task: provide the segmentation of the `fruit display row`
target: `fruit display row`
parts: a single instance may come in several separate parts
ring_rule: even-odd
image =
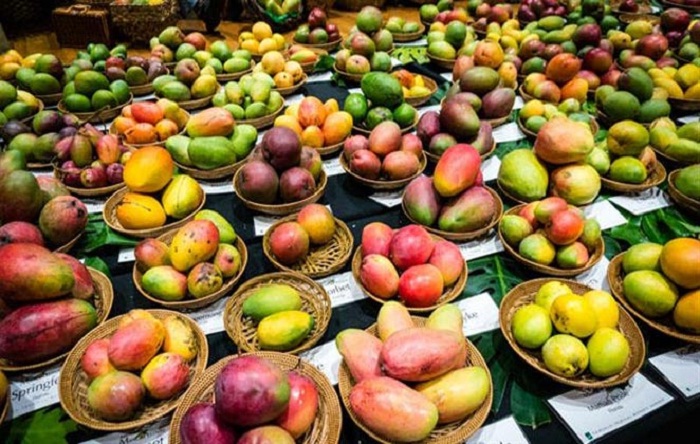
[[[293,36],[294,43],[305,45],[312,47],[324,47],[330,49],[337,47],[342,38],[338,29],[337,25],[329,21],[326,13],[322,8],[314,7],[309,12],[306,23],[300,24]]]
[[[190,115],[175,102],[168,99],[160,99],[154,102],[150,101],[139,101],[122,108],[120,115],[115,118],[110,126],[110,132],[119,136],[126,145],[136,147],[151,145],[162,145],[167,139],[180,133],[184,130],[189,120]]]
[[[305,96],[301,101],[286,108],[283,114],[275,118],[274,126],[286,127],[292,130],[300,137],[302,145],[313,148],[323,154],[328,154],[339,150],[342,144],[352,132],[353,118],[348,112],[339,110],[338,103],[334,97],[323,102],[314,96]]]
[[[265,117],[271,117],[282,111],[284,104],[284,99],[280,93],[274,89],[276,85],[274,79],[263,71],[249,74],[245,74],[238,80],[228,81],[223,88],[216,93],[212,100],[212,105],[223,107],[238,121],[255,121]],[[257,123],[255,127],[267,125],[263,123]]]
[[[0,123],[3,127],[9,121],[26,121],[43,109],[43,103],[37,97],[30,93],[17,88],[7,81],[0,79]]]

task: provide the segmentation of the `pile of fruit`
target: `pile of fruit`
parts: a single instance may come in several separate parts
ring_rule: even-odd
[[[171,63],[186,58],[191,58],[196,51],[206,51],[207,42],[206,38],[199,32],[193,32],[186,34],[176,26],[168,26],[160,32],[158,36],[152,37],[149,42],[151,57],[159,58],[165,63]],[[178,52],[180,55],[179,59],[177,56]]]
[[[622,256],[622,269],[624,276],[622,283],[623,296],[632,307],[648,319],[661,320],[668,316],[671,325],[693,334],[700,334],[700,282],[696,266],[700,258],[700,241],[692,238],[677,238],[667,242],[663,245],[652,243],[642,243],[631,246]]]
[[[306,96],[299,102],[291,105],[285,110],[284,114],[277,117],[274,122],[274,126],[282,126],[293,130],[300,138],[303,146],[319,149],[340,144],[349,136],[352,130],[353,122],[352,116],[344,111],[339,111],[337,102],[335,98],[328,99],[325,103],[313,96]]]
[[[465,233],[477,231],[495,222],[500,213],[500,204],[491,192],[483,186],[480,169],[481,161],[479,154],[473,147],[465,144],[457,144],[447,149],[437,163],[433,177],[422,175],[410,182],[403,193],[402,204],[409,218],[417,223],[451,233]]]
[[[686,164],[700,163],[700,123],[696,121],[685,124],[678,128],[670,118],[661,118],[656,120],[650,125],[649,138],[649,143],[656,151],[681,163]]]
[[[0,271],[0,295],[5,309],[0,324],[0,359],[6,360],[15,365],[25,365],[36,364],[58,356],[70,350],[80,338],[97,326],[99,320],[107,316],[104,312],[98,313],[94,305],[95,286],[88,268],[72,256],[60,253],[54,253],[42,246],[40,238],[34,239],[29,230],[23,230],[23,237],[10,238],[8,243],[0,246],[0,259],[4,265]],[[14,229],[12,234],[6,230],[2,237],[4,242],[8,240],[5,236],[20,232]]]
[[[466,70],[461,74],[459,83],[456,82],[445,97],[443,108],[447,107],[447,101],[459,94],[465,94],[460,96],[466,104],[472,108],[479,118],[486,119],[499,119],[509,116],[513,108],[515,100],[515,92],[513,88],[499,86],[501,82],[501,76],[494,68],[483,66],[475,66]],[[515,80],[515,71],[511,71],[511,80]],[[465,133],[462,137],[466,138],[474,134]]]
[[[116,208],[115,216],[120,225],[126,230],[137,230],[155,228],[164,226],[169,218],[173,220],[179,220],[190,215],[202,204],[204,197],[204,191],[199,183],[190,176],[183,174],[174,174],[174,164],[172,156],[165,148],[157,146],[149,146],[135,150],[124,165],[123,174],[123,179],[126,186],[126,190]]]
[[[288,44],[283,35],[279,33],[273,33],[272,29],[268,23],[262,21],[258,21],[253,24],[251,31],[245,31],[240,33],[238,38],[239,48],[247,50],[254,56],[261,56],[270,51],[286,51]]]
[[[16,120],[20,121],[29,118],[37,113],[39,110],[41,102],[33,94],[16,88],[10,83],[4,80],[0,80],[0,126],[4,126],[9,121]]]
[[[75,115],[69,114],[64,114],[51,110],[38,112],[29,123],[23,123],[17,120],[9,120],[1,129],[2,136],[7,144],[6,150],[15,150],[21,152],[26,163],[37,163],[44,164],[52,161],[57,154],[56,147],[60,141],[76,134],[78,130],[79,121]]]
[[[327,55],[326,50],[317,50],[308,48],[300,44],[293,44],[289,49],[289,60],[294,61],[300,64],[305,72],[312,72],[316,63],[320,58],[321,55]]]
[[[109,337],[93,340],[87,347],[81,358],[80,367],[88,380],[87,401],[93,412],[102,419],[115,422],[128,420],[138,413],[146,402],[159,402],[171,399],[184,390],[190,382],[191,363],[196,359],[201,347],[191,325],[180,315],[172,314],[161,319],[154,317],[148,310],[134,309],[119,318],[118,326]]]
[[[469,12],[463,7],[455,6],[453,0],[440,0],[436,3],[427,3],[422,5],[419,9],[419,14],[420,20],[424,23],[430,24],[439,23],[446,24],[452,21],[459,21],[466,24],[469,19]]]
[[[88,113],[106,108],[110,109],[128,103],[132,97],[129,86],[125,80],[118,79],[110,81],[106,75],[101,72],[90,69],[77,72],[72,80],[67,83],[62,92],[61,106],[70,112],[77,113]]]
[[[656,71],[646,72],[643,68],[633,67],[626,70],[619,75],[615,86],[609,85],[603,85],[596,89],[595,96],[596,107],[605,114],[607,120],[611,124],[624,120],[634,120],[641,123],[648,124],[659,117],[669,117],[671,108],[666,98],[654,94],[654,90],[660,88],[668,92],[672,88],[671,83],[677,87],[673,81],[664,76],[652,78],[650,74]],[[672,96],[669,92],[668,97]]]
[[[275,88],[280,89],[290,88],[295,85],[297,85],[304,79],[304,73],[302,67],[299,62],[292,60],[286,61],[284,56],[278,51],[270,51],[263,55],[260,62],[253,69],[254,72],[262,72],[272,77],[274,82]]]
[[[619,374],[626,366],[631,353],[629,340],[619,328],[620,307],[610,293],[600,290],[591,290],[581,295],[574,293],[565,282],[553,280],[542,285],[534,296],[534,300],[516,309],[511,318],[509,327],[516,343],[523,348],[540,353],[545,367],[554,374],[568,378],[575,378],[587,372],[598,378],[606,378]]]
[[[286,370],[265,357],[256,355],[247,355],[233,358],[224,365],[214,383],[214,393],[212,402],[199,402],[188,408],[182,419],[179,432],[183,443],[200,443],[204,435],[208,441],[218,444],[228,443],[249,444],[261,443],[292,444],[313,427],[319,408],[319,393],[315,382],[299,370]],[[254,398],[261,400],[257,404],[249,401]]]
[[[366,6],[357,14],[355,26],[343,43],[343,48],[336,54],[335,69],[352,74],[365,74],[371,71],[389,72],[393,66],[389,53],[393,48],[393,36],[388,30],[382,29],[383,19],[381,10],[373,6]]]
[[[458,56],[452,69],[452,78],[455,83],[453,92],[468,91],[470,87],[480,89],[480,97],[497,87],[502,87],[514,89],[517,87],[518,73],[518,65],[521,63],[513,50],[503,49],[502,43],[487,38],[470,44],[468,54]],[[477,74],[465,74],[474,67],[488,68],[496,71],[501,80],[494,86],[486,86],[493,85],[493,72],[483,69]],[[463,74],[467,76],[464,85],[460,85]]]
[[[174,101],[167,99],[159,99],[155,101],[141,101],[126,106],[122,109],[121,114],[114,119],[110,131],[116,133],[128,145],[132,146],[162,144],[170,137],[178,134],[184,130],[190,115]]]
[[[284,222],[274,227],[270,233],[269,238],[270,251],[276,260],[285,265],[292,265],[304,260],[307,256],[310,248],[322,246],[328,243],[333,239],[336,229],[336,222],[331,212],[326,206],[315,203],[306,206],[299,212],[294,220]]]
[[[240,274],[242,270],[242,256],[236,246],[237,235],[230,223],[214,210],[200,210],[193,219],[179,228],[168,243],[158,239],[148,238],[139,242],[134,251],[137,266],[142,273],[140,285],[147,294],[157,299],[165,301],[180,301],[186,299],[199,299],[218,292],[228,280]]]
[[[569,98],[556,105],[535,99],[528,101],[521,109],[519,113],[520,124],[533,133],[537,134],[544,124],[556,117],[565,117],[573,121],[584,123],[593,133],[595,126],[593,118],[587,113],[581,109],[581,104],[576,98]]]
[[[416,134],[406,134],[402,136],[400,126],[394,122],[388,121],[378,124],[370,133],[368,138],[363,135],[355,135],[348,138],[344,143],[342,156],[344,161],[343,166],[347,165],[347,170],[362,178],[374,181],[398,181],[410,178],[414,176],[424,169],[422,146]]]
[[[112,56],[105,61],[105,74],[110,81],[121,79],[125,80],[130,87],[142,86],[152,83],[155,78],[168,73],[165,63],[159,58],[146,58],[139,56],[129,56],[125,58]]]
[[[377,319],[375,333],[357,329],[345,329],[336,336],[335,344],[343,359],[343,368],[339,371],[342,379],[348,372],[353,382],[345,403],[355,420],[381,438],[393,442],[412,442],[426,440],[432,432],[445,424],[464,421],[468,416],[483,407],[492,391],[490,374],[485,366],[474,365],[475,359],[464,338],[462,313],[456,306],[448,304],[437,309],[421,324],[414,322],[406,308],[398,303],[386,302],[380,310]]]
[[[600,224],[594,219],[585,217],[580,209],[568,205],[564,199],[557,197],[550,197],[520,207],[516,213],[504,215],[499,223],[499,234],[506,243],[523,258],[541,265],[555,264],[558,268],[573,269],[585,266],[589,261],[590,256],[599,248],[602,241]]]
[[[240,197],[255,203],[264,204],[293,203],[312,197],[316,192],[321,183],[323,168],[320,156],[315,149],[302,146],[299,136],[289,128],[283,127],[274,127],[265,133],[259,147],[254,150],[251,159],[238,170],[234,179],[234,188]]]
[[[410,34],[414,34],[420,32],[420,23],[416,21],[410,20],[406,20],[402,17],[396,16],[390,16],[386,21],[383,29],[385,29],[394,35]]]
[[[154,79],[153,83],[156,96],[168,99],[177,102],[181,102],[213,96],[218,91],[220,87],[216,77],[216,72],[213,67],[207,66],[201,70],[197,61],[191,58],[186,58],[177,62],[172,75],[163,75]]]
[[[300,24],[294,34],[293,39],[295,43],[313,45],[325,44],[326,43],[340,42],[341,38],[337,25],[328,21],[326,12],[322,9],[318,7],[314,7],[309,13],[306,23]]]
[[[445,24],[441,22],[433,23],[430,28],[427,38],[428,47],[427,52],[428,55],[439,59],[454,60],[461,54],[465,52],[468,45],[477,40],[472,27],[467,27],[463,21],[457,19],[453,19]]]
[[[417,110],[412,106],[404,101],[403,87],[397,78],[388,73],[373,72],[363,76],[361,82],[362,93],[351,93],[346,97],[343,109],[353,117],[353,125],[367,130],[371,130],[384,121],[394,121],[403,129],[413,126],[418,118]]]
[[[640,184],[645,182],[657,166],[657,161],[655,153],[648,145],[650,140],[649,131],[640,123],[629,120],[624,120],[611,126],[608,131],[604,150],[595,147],[591,155],[587,160],[602,176],[616,182],[631,184]]]
[[[401,84],[404,97],[404,99],[423,97],[427,96],[431,94],[431,89],[427,86],[423,75],[413,73],[404,68],[392,71],[391,75],[397,78]]]
[[[66,80],[72,79],[76,73],[81,69],[77,67],[64,69],[60,60],[54,54],[40,54],[32,58],[30,63],[18,69],[15,75],[16,82],[21,88],[39,96],[43,96],[61,93],[63,87],[65,87]]]
[[[517,14],[517,18],[523,23],[533,22],[545,17],[551,16],[555,16],[563,18],[567,14],[567,10],[565,6],[560,4],[555,0],[522,0],[520,3]]]
[[[250,74],[245,74],[237,81],[230,81],[225,84],[223,89],[219,90],[212,99],[212,104],[223,108],[230,112],[236,120],[251,120],[267,116],[279,112],[284,105],[284,100],[281,94],[273,89],[276,87],[273,77],[263,72],[258,72]]]
[[[424,308],[436,305],[443,293],[457,282],[462,274],[466,272],[466,264],[456,244],[445,240],[435,240],[422,225],[410,224],[395,230],[381,222],[372,222],[363,228],[360,250],[362,259],[356,274],[364,290],[379,299],[388,300],[398,297],[403,304],[410,308]]]
[[[483,33],[488,34],[489,30],[489,25],[494,24],[500,25],[513,18],[515,12],[512,4],[508,3],[500,3],[490,4],[487,2],[483,2],[476,7],[475,14],[476,20],[472,25],[475,30]],[[562,4],[562,9],[565,10],[565,8]]]
[[[563,53],[555,56],[547,63],[544,74],[540,73],[534,73],[528,74],[523,82],[522,88],[523,92],[537,99],[553,104],[557,104],[562,100],[569,98],[574,98],[583,103],[587,100],[589,83],[584,79],[576,76],[581,71],[582,61],[573,54]]]

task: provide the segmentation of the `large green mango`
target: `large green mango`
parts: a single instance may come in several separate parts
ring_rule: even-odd
[[[191,140],[188,146],[188,153],[190,162],[199,169],[208,170],[230,165],[236,162],[236,156],[233,143],[228,138],[221,136],[213,136],[209,137],[198,137]]]

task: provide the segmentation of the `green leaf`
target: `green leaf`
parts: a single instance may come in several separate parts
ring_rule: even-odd
[[[319,59],[314,66],[313,73],[318,73],[325,72],[331,70],[336,60],[332,56],[326,55],[321,55]]]
[[[347,88],[347,85],[344,79],[336,72],[334,72],[331,78],[332,82],[334,82],[338,87],[343,88]]]
[[[66,413],[59,407],[55,407],[51,409],[46,408],[4,424],[0,431],[0,436],[7,436],[7,443],[38,444],[61,444],[69,442],[65,439],[68,434],[77,430],[77,425],[74,421],[67,417]]]
[[[515,419],[518,424],[535,428],[552,421],[551,415],[543,399],[536,395],[524,389],[518,381],[513,381],[511,386],[510,401],[510,405]]]
[[[101,214],[92,214],[89,218],[85,231],[77,246],[74,254],[78,256],[93,252],[99,248],[106,246],[117,246],[128,247],[135,246],[138,242],[137,240],[120,234],[112,230],[104,221]]]
[[[85,265],[95,269],[103,273],[109,277],[111,277],[108,265],[99,257],[86,257],[84,263]]]
[[[498,360],[497,360],[489,364],[489,369],[491,374],[493,391],[493,402],[491,410],[492,412],[497,413],[500,411],[507,388],[511,379],[510,376],[510,370],[504,367],[502,363]]]
[[[657,212],[651,212],[642,216],[641,225],[643,232],[650,241],[661,244],[664,244],[671,239],[668,233],[662,232],[663,228],[661,226]]]
[[[610,230],[610,235],[614,240],[623,241],[630,245],[634,245],[640,243],[650,241],[644,234],[641,229],[641,217],[637,216],[628,218],[627,224],[614,227]]]

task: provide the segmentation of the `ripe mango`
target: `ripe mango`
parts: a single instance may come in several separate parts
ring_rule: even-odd
[[[189,380],[189,367],[184,359],[181,355],[174,353],[162,353],[155,356],[146,366],[141,373],[141,379],[150,397],[159,400],[167,399],[172,397],[182,390],[187,384]]]
[[[154,357],[161,347],[164,339],[164,329],[158,320],[159,325],[151,319],[136,319],[126,325],[118,327],[116,331],[111,337],[108,352],[109,359],[114,367],[120,370],[139,370],[146,366],[150,360]]]
[[[136,411],[140,406],[146,392],[140,378],[136,375],[132,373],[123,371],[117,371],[105,374],[94,379],[88,388],[87,399],[90,406],[99,416],[107,420],[114,421],[123,421],[133,416]]]
[[[199,347],[196,335],[191,327],[180,317],[175,315],[171,315],[161,320],[165,331],[163,346],[163,352],[176,353],[183,357],[188,362],[193,360],[197,355]]]
[[[195,137],[222,136],[226,137],[231,135],[233,131],[235,122],[233,116],[227,111],[222,108],[213,107],[191,116],[186,125],[186,131],[189,137]]]
[[[166,301],[176,301],[184,299],[187,293],[187,277],[169,265],[162,265],[149,268],[142,277],[141,285],[145,292],[154,297]]]
[[[279,312],[294,310],[300,310],[302,306],[302,301],[296,289],[286,284],[269,284],[259,288],[243,302],[242,309],[242,315],[251,317],[254,321],[259,321],[266,317]]]
[[[221,136],[211,136],[207,137],[200,137],[192,138],[188,146],[188,157],[191,163],[196,167],[205,170],[209,170],[225,166],[231,165],[236,162],[237,158],[233,143],[229,138]],[[230,114],[227,110],[226,113]]]
[[[192,213],[201,203],[204,198],[204,191],[197,181],[188,175],[183,174],[179,174],[174,176],[163,192],[162,198],[162,202],[164,210],[167,215],[176,219],[181,219]]]
[[[219,243],[219,232],[214,223],[208,220],[191,220],[181,227],[173,238],[170,245],[169,254],[172,266],[177,270],[183,272],[188,271],[196,264],[207,260],[214,256],[217,250]]]
[[[341,355],[352,376],[354,381],[358,383],[366,379],[370,379],[383,375],[381,367],[381,352],[383,345],[381,340],[375,336],[363,330],[351,328],[342,331],[336,335],[335,344],[338,351]]]
[[[116,216],[119,223],[126,229],[142,229],[159,227],[165,224],[167,216],[160,202],[153,197],[143,194],[128,192],[124,194],[121,202],[117,205]]]
[[[479,172],[481,161],[479,154],[472,146],[465,144],[457,144],[447,149],[442,155],[435,168],[433,184],[438,193],[444,197],[451,197],[457,195],[469,187],[473,185]]]
[[[204,219],[212,221],[216,226],[219,232],[220,239],[220,243],[227,244],[233,244],[236,240],[236,233],[233,227],[221,214],[214,210],[208,209],[203,209],[198,211],[194,218],[196,220],[200,220]]]
[[[433,179],[422,173],[420,176],[413,180],[407,185],[402,198],[404,207],[411,219],[423,225],[430,226],[436,222],[439,214],[440,206],[440,197],[433,185]]]
[[[498,174],[498,183],[507,193],[515,197],[529,202],[540,199],[546,196],[549,181],[547,169],[539,160],[530,149],[519,149],[510,152],[503,157]]]
[[[52,299],[68,294],[73,289],[75,281],[74,275],[70,265],[47,249],[39,245],[26,243],[12,243],[0,247],[0,261],[3,265],[0,269],[0,297],[7,302],[25,302]]]
[[[416,390],[424,395],[437,406],[439,416],[438,423],[443,424],[461,420],[479,408],[490,394],[491,384],[487,371],[483,367],[471,366],[452,371],[435,379],[417,385]]]
[[[455,304],[446,304],[439,307],[430,314],[425,324],[426,328],[451,331],[460,335],[464,335],[463,328],[463,324],[464,322],[461,310]]]
[[[296,347],[303,342],[313,329],[315,323],[313,316],[305,312],[298,310],[291,311],[282,311],[266,317],[261,320],[257,329],[258,341],[261,349],[266,350],[287,351]]]
[[[187,287],[190,294],[197,299],[217,292],[223,285],[223,277],[221,273],[213,263],[207,262],[200,262],[193,267],[188,274],[187,279]]]
[[[462,193],[449,203],[442,207],[438,220],[438,227],[442,230],[452,232],[466,232],[475,230],[486,226],[493,218],[496,212],[496,201],[490,192],[483,187],[479,186],[473,186]]]
[[[405,305],[397,301],[391,300],[385,302],[380,309],[377,318],[377,331],[380,339],[384,341],[395,332],[414,327],[413,321],[409,312]]]
[[[647,270],[639,270],[626,275],[623,281],[623,289],[625,297],[635,309],[647,316],[656,318],[666,315],[672,311],[678,299],[678,290],[676,285],[659,272]]]

